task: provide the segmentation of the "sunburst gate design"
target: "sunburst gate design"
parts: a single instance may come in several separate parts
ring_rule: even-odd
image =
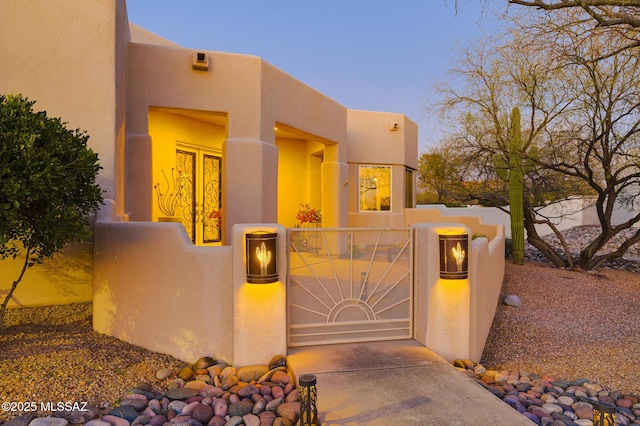
[[[348,341],[363,341],[395,339],[412,337],[413,322],[412,267],[412,238],[409,228],[391,229],[301,229],[289,229],[290,239],[288,288],[289,310],[289,344],[293,346]],[[308,241],[318,241],[316,246]]]

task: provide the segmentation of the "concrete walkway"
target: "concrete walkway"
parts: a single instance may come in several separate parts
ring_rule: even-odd
[[[462,374],[444,359],[413,340],[341,344],[293,348],[289,350],[288,363],[296,376],[309,373],[315,374],[317,379],[318,409],[321,424],[329,426],[346,425],[466,425],[479,425],[530,426],[534,424],[498,398]]]

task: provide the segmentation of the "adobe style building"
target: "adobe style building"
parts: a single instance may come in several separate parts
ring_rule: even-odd
[[[128,22],[125,0],[57,0],[26,2],[12,1],[2,2],[0,92],[20,94],[36,101],[35,108],[61,118],[71,127],[88,130],[91,148],[98,153],[102,168],[99,179],[108,203],[102,214],[113,221],[156,221],[162,217],[155,188],[167,195],[181,182],[188,196],[177,201],[176,214],[180,215],[191,239],[197,244],[225,244],[235,223],[275,223],[294,227],[300,203],[322,210],[322,227],[404,225],[403,208],[414,207],[414,186],[417,157],[417,125],[402,114],[350,110],[257,57],[181,47]],[[211,212],[216,210],[220,217],[212,227]],[[366,188],[366,195],[359,199],[359,188]]]
[[[282,242],[289,241],[286,229],[301,224],[297,214],[302,204],[322,211],[321,228],[407,227],[407,210],[415,207],[415,172],[418,166],[418,126],[402,114],[348,109],[260,58],[177,45],[128,22],[125,0],[4,0],[0,4],[0,94],[20,94],[37,102],[34,107],[88,132],[90,147],[98,153],[102,168],[99,178],[107,202],[97,217],[94,246],[70,248],[66,254],[30,271],[16,294],[12,306],[30,306],[94,300],[94,329],[134,343],[186,359],[212,353],[240,364],[261,362],[247,353],[257,340],[267,357],[286,348],[286,269],[279,272],[281,285],[268,289],[247,287],[244,276],[244,236],[253,229],[275,231]],[[154,332],[154,323],[170,309],[175,334]],[[463,351],[469,352],[469,338],[485,341],[471,330],[466,306]],[[272,323],[254,315],[268,304]],[[289,254],[284,243],[277,246],[281,265]],[[500,231],[490,231],[498,247],[504,243]],[[189,308],[177,311],[170,308],[175,303]],[[160,345],[159,340],[172,342],[170,347]]]

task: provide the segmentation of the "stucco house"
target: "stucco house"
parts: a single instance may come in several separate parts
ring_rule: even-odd
[[[86,129],[91,136],[90,145],[99,155],[101,166],[100,181],[110,206],[102,213],[117,221],[156,221],[163,216],[155,187],[166,196],[179,180],[190,192],[176,206],[190,238],[197,244],[225,244],[234,223],[277,223],[293,227],[298,209],[303,202],[323,211],[322,226],[333,227],[403,224],[403,207],[414,207],[414,185],[417,162],[417,125],[402,114],[350,110],[255,56],[183,48],[128,22],[125,0],[55,1],[3,2],[0,51],[2,55],[0,92],[22,94],[37,102],[35,107],[67,121],[70,127]],[[370,185],[378,175],[382,184],[368,190],[366,196],[359,200],[359,185]],[[214,228],[209,217],[214,209],[221,216]]]
[[[263,362],[249,351],[258,341],[266,356],[286,349],[286,270],[280,270],[280,286],[247,287],[244,275],[244,236],[253,230],[276,231],[281,241],[288,241],[286,229],[298,225],[297,213],[302,203],[322,211],[322,228],[394,228],[407,226],[407,212],[415,206],[415,172],[418,166],[418,126],[403,114],[348,109],[258,57],[179,46],[128,22],[125,0],[7,0],[0,3],[0,93],[19,93],[37,102],[35,106],[68,122],[70,127],[86,129],[102,166],[99,178],[107,202],[97,217],[94,246],[70,248],[66,254],[31,271],[12,304],[18,306],[94,301],[94,329],[140,345],[188,359],[210,352],[240,363]],[[489,329],[483,320],[480,338],[472,329],[478,325],[467,317],[474,308],[466,304],[463,351],[476,359]],[[175,332],[161,337],[153,325],[170,309]],[[270,306],[270,321],[255,317],[264,306]],[[492,234],[498,252],[503,242],[500,229]],[[287,259],[289,249],[283,244],[277,247],[280,258]],[[162,223],[166,216],[178,216],[181,223]],[[171,309],[173,303],[190,307],[178,312]],[[426,325],[416,326],[426,336],[429,332]],[[469,344],[469,333],[479,342]]]

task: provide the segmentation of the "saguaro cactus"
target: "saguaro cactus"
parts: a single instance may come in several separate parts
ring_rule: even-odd
[[[493,160],[498,176],[504,181],[509,183],[509,199],[512,243],[513,247],[513,264],[523,264],[524,256],[524,217],[523,184],[524,176],[531,164],[530,160],[528,161],[522,145],[520,122],[520,111],[518,107],[512,109],[509,133],[510,138],[508,156],[508,166],[500,153],[494,154]],[[535,154],[532,149],[530,153],[529,158]]]
[[[452,249],[452,253],[456,261],[457,271],[457,272],[461,272],[464,259],[466,255],[466,254],[465,250],[462,250],[461,245],[458,241],[457,246]]]
[[[271,252],[267,250],[264,242],[262,242],[261,246],[256,248],[256,255],[260,263],[261,272],[262,276],[267,274],[267,267],[271,260]]]

